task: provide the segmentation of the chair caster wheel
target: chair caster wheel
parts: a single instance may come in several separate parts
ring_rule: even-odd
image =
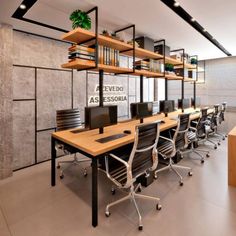
[[[189,174],[187,175],[192,176],[193,174],[193,172],[191,171],[187,173]]]
[[[218,142],[218,146],[222,145],[220,144],[222,143]]]
[[[201,164],[202,164],[206,161],[203,160],[201,160]]]
[[[108,217],[112,214],[109,212],[105,212],[105,216]]]
[[[217,149],[217,146],[215,144],[214,149]]]
[[[225,140],[225,137],[223,137],[222,140]]]
[[[60,179],[63,179],[64,177],[64,175],[62,173],[60,176]]]
[[[111,194],[114,195],[115,195],[116,191],[113,187],[111,190]]]
[[[86,173],[88,172],[84,172],[83,176],[84,174],[84,177],[87,177],[88,174]]]
[[[162,209],[162,205],[158,203],[156,206],[156,210],[160,211]]]
[[[142,192],[142,190],[141,185],[137,190],[138,192]]]
[[[207,152],[206,157],[210,157],[210,153],[209,155]]]
[[[60,165],[57,165],[57,169],[60,169]]]
[[[179,183],[180,186],[183,186],[183,182],[181,180]]]
[[[157,174],[154,174],[154,179],[158,179],[158,178]]]
[[[141,225],[140,224],[138,228],[141,232],[143,230],[143,226]]]

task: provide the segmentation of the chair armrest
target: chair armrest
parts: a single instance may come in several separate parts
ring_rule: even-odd
[[[198,130],[194,127],[189,127],[190,130],[196,131]]]
[[[163,139],[170,142],[174,145],[174,144],[173,140],[167,138],[163,136],[159,136],[159,138]]]
[[[195,121],[191,121],[192,123],[197,124],[199,122]]]
[[[131,181],[132,177],[132,173],[130,165],[125,161],[115,155],[111,153],[109,153],[109,154],[105,156],[105,162],[106,174],[109,179],[113,181],[116,185],[121,187],[121,184],[115,179],[111,176],[109,169],[108,156],[118,161],[126,167],[127,177],[127,182],[130,181]]]

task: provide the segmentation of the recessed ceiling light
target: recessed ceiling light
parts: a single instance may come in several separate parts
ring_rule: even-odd
[[[175,2],[174,5],[176,7],[180,6],[180,3],[179,2]]]
[[[26,9],[26,5],[22,4],[20,5],[20,9]]]
[[[204,28],[203,31],[204,32],[208,31]]]
[[[191,21],[194,22],[195,20],[195,18],[191,18]]]

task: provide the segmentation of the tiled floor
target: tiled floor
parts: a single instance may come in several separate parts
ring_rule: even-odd
[[[161,173],[158,179],[147,188],[143,189],[143,193],[161,197],[162,211],[155,211],[155,203],[143,200],[138,200],[139,205],[143,219],[144,228],[141,233],[137,228],[137,217],[134,207],[131,202],[127,201],[111,209],[111,216],[106,219],[104,212],[106,204],[124,195],[118,191],[114,197],[110,193],[111,184],[103,173],[99,173],[99,227],[91,228],[91,210],[90,206],[91,198],[91,169],[85,179],[83,176],[81,167],[73,167],[65,173],[65,178],[61,181],[58,176],[56,187],[52,188],[50,184],[50,162],[45,163],[23,170],[14,173],[13,177],[0,182],[0,236],[68,236],[89,235],[104,236],[108,235],[119,236],[143,235],[184,236],[188,235],[195,236],[236,236],[236,188],[228,187],[227,182],[227,140],[216,150],[211,149],[211,157],[206,160],[204,164],[200,164],[199,160],[192,159],[188,156],[179,163],[193,167],[194,176],[188,177],[183,171],[184,179],[184,186],[180,187],[175,175],[169,171]],[[189,156],[194,157],[194,153]]]

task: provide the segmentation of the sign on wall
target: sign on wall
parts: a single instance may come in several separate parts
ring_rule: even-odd
[[[103,88],[103,100],[104,104],[118,103],[127,102],[127,96],[123,86],[121,85],[104,85]],[[90,96],[88,99],[88,104],[91,105],[98,105],[99,101],[99,86],[98,83],[95,87],[94,92],[96,95]]]

